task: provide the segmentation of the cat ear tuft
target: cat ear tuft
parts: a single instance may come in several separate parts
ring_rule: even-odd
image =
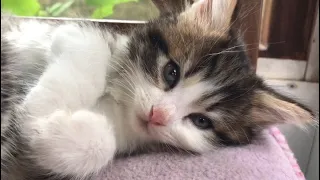
[[[277,124],[287,124],[285,123],[291,124],[302,125],[314,122],[315,118],[311,111],[307,108],[291,99],[283,96],[272,91],[264,90],[256,92],[254,97],[253,108],[251,114],[253,119],[255,123],[261,126],[267,126]]]
[[[190,23],[195,23],[200,27],[202,27],[205,32],[215,31],[222,35],[227,33],[230,29],[230,27],[232,23],[232,18],[237,4],[237,0],[198,0],[188,8],[180,16],[182,20],[186,20]]]

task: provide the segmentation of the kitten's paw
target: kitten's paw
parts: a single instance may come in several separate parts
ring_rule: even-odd
[[[36,159],[39,165],[56,173],[64,175],[70,175],[78,177],[84,177],[98,171],[112,159],[116,150],[116,144],[112,127],[108,123],[105,116],[100,115],[87,111],[78,111],[71,115],[63,111],[54,112],[49,119],[44,122],[44,120],[41,121],[41,127],[38,136],[33,141],[31,145]]]

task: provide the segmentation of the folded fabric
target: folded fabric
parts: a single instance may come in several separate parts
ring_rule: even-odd
[[[103,171],[99,175],[96,179],[103,180],[305,180],[304,176],[299,167],[284,137],[277,128],[272,128],[264,134],[264,138],[250,145],[239,147],[235,147],[225,148],[201,155],[195,155],[164,152],[147,154],[117,159]]]

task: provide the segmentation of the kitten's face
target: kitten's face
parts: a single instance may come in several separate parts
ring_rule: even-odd
[[[279,100],[265,92],[262,81],[250,70],[250,66],[242,44],[229,28],[231,15],[224,14],[216,24],[205,24],[205,19],[196,19],[203,17],[203,6],[207,7],[211,3],[196,4],[180,15],[163,18],[150,23],[132,35],[129,47],[128,61],[123,66],[121,88],[123,93],[120,98],[128,107],[134,118],[129,120],[134,130],[143,138],[162,142],[190,150],[199,152],[211,149],[216,146],[227,145],[246,144],[250,142],[260,127],[269,124],[273,124],[272,120],[260,120],[255,117],[264,114],[260,109],[269,103],[281,104]],[[220,0],[220,3],[231,3],[221,8],[227,13],[233,12],[234,6],[231,2],[235,0]],[[192,18],[197,12],[200,17]],[[229,25],[219,24],[221,20]],[[298,112],[307,114],[302,109]]]

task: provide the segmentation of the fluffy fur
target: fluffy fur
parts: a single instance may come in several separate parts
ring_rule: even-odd
[[[225,145],[236,145],[247,144],[258,135],[261,130],[271,124],[287,122],[301,123],[311,121],[313,117],[307,108],[267,88],[261,79],[257,77],[251,69],[245,50],[244,45],[233,28],[232,23],[233,12],[237,5],[237,0],[201,0],[188,7],[180,13],[170,13],[150,22],[126,35],[116,33],[90,22],[49,22],[37,20],[6,19],[2,15],[1,34],[1,133],[1,165],[2,177],[10,179],[79,178],[88,178],[105,166],[118,154],[127,153],[154,143],[166,144],[187,150],[201,153]],[[169,86],[164,77],[164,70],[169,62],[175,62],[179,68],[179,77],[174,87]],[[210,128],[202,129],[196,126],[192,118],[200,115],[210,120]],[[153,123],[152,117],[160,113],[158,120],[162,125]]]

